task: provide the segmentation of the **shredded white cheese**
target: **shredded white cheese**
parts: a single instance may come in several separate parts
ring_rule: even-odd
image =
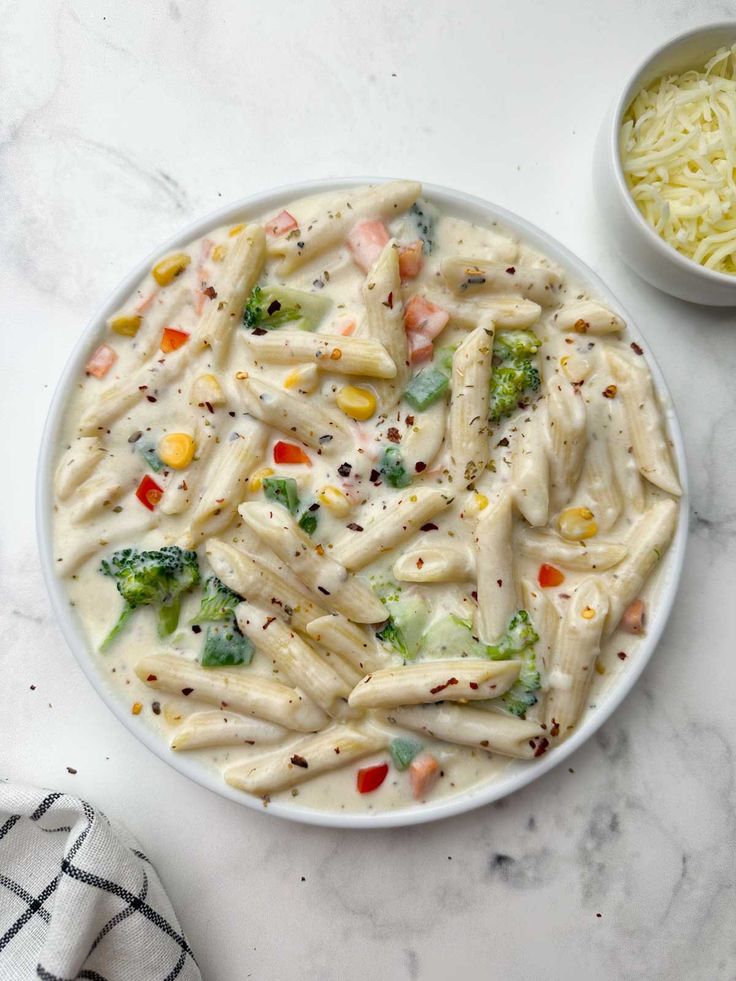
[[[736,275],[736,44],[729,48],[722,48],[709,60],[702,71],[690,71],[678,76],[663,77],[637,95],[626,113],[621,134],[622,165],[634,200],[645,218],[663,239],[684,255],[710,269]]]

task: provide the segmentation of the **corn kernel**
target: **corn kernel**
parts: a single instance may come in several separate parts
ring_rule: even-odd
[[[587,507],[565,509],[558,517],[558,525],[561,535],[568,540],[580,540],[589,538],[597,534],[598,527],[593,514]]]
[[[320,491],[318,495],[320,502],[334,514],[339,517],[345,516],[350,512],[352,505],[348,497],[338,488],[333,485],[327,485]]]
[[[598,658],[595,663],[595,670],[597,674],[602,675],[606,674],[606,669],[604,664]]]
[[[182,253],[178,253],[166,257],[154,265],[152,269],[152,274],[157,283],[161,286],[167,286],[186,269],[191,260],[189,255]]]
[[[223,391],[218,379],[214,374],[208,373],[197,377],[192,385],[191,394],[191,400],[198,405],[208,404],[214,406],[225,404],[225,399]]]
[[[134,337],[137,333],[142,323],[142,316],[138,315],[119,315],[110,319],[108,323],[109,328],[114,332],[122,336]]]
[[[264,467],[254,472],[249,479],[249,490],[254,493],[260,491],[264,479],[273,475],[275,471],[269,467]]]
[[[353,386],[344,386],[337,394],[336,401],[339,408],[348,416],[353,419],[363,421],[369,419],[376,411],[376,397],[370,390]]]
[[[132,715],[139,715],[143,709],[142,703],[138,702],[134,702],[131,708]]]
[[[595,611],[591,606],[587,606],[582,610],[581,614],[584,619],[589,620],[593,619],[595,615]]]
[[[487,496],[477,491],[474,495],[475,504],[478,511],[484,510],[488,505],[489,501]]]
[[[212,258],[214,262],[219,263],[223,261],[227,253],[227,247],[223,244],[219,244],[212,250]]]
[[[245,227],[244,223],[237,224],[228,230],[228,237],[236,237],[242,232]]]
[[[194,439],[187,433],[173,433],[165,435],[158,443],[158,454],[164,464],[175,469],[184,469],[190,465],[194,456],[196,445]]]
[[[319,373],[315,364],[307,364],[295,368],[286,375],[283,382],[283,387],[287,389],[297,389],[303,392],[310,393],[314,392],[317,388],[319,384]]]
[[[616,384],[609,384],[602,392],[603,396],[608,399],[612,399],[616,397],[618,390]]]

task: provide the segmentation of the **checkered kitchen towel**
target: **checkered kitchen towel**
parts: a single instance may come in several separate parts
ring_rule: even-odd
[[[85,802],[67,795],[0,782],[0,981],[88,979],[94,981],[201,981],[201,974],[154,868],[126,832],[113,826],[104,815]]]

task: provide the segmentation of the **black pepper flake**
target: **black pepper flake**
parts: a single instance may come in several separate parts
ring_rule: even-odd
[[[151,403],[155,403],[157,402],[157,398],[155,396],[149,395],[145,397],[148,399],[146,400]]]
[[[271,316],[275,313],[281,310],[281,303],[275,298],[268,307],[267,310],[268,315]]]
[[[337,471],[341,476],[346,477],[350,475],[352,468],[351,464],[347,462],[343,462],[337,469]]]
[[[505,447],[509,446],[509,440],[507,437],[503,437],[497,444],[497,446],[500,446]]]
[[[67,766],[66,769],[69,774],[76,775],[78,771],[77,770],[77,769],[73,767]]]
[[[161,706],[159,701],[153,701],[151,705],[152,712],[156,715],[161,715]]]
[[[313,281],[313,286],[317,289],[323,289],[325,284],[323,279],[319,278],[318,278]]]
[[[515,275],[516,270],[514,266],[511,266],[506,269],[506,273],[510,275]]]
[[[622,661],[626,659],[628,655],[627,654],[627,653],[623,651],[619,651],[616,656]]]
[[[329,434],[318,437],[320,438],[319,439],[319,443],[321,444],[325,444],[330,442],[333,438],[333,436]]]
[[[420,530],[425,532],[430,531],[438,530],[438,526],[432,522],[428,522],[421,526]]]
[[[236,416],[236,412],[234,411],[230,411],[229,410],[228,415],[233,418]]]
[[[354,522],[352,522],[347,525],[347,528],[353,531],[357,532],[361,532],[364,530],[362,526]]]
[[[427,465],[424,461],[418,461],[415,465],[415,472],[420,473],[426,469]]]
[[[380,479],[380,473],[376,469],[372,469],[369,477],[369,481],[374,483]]]
[[[639,344],[635,342],[631,342],[630,346],[633,351],[640,356],[644,354],[643,350]]]
[[[138,441],[142,437],[143,433],[139,430],[131,434],[128,438],[128,442],[132,444]]]
[[[318,510],[319,510],[320,506],[319,503],[314,502],[310,505],[308,509],[310,512],[314,512]]]
[[[35,684],[31,684],[30,686],[30,690],[33,691],[37,690],[36,689],[36,685]]]
[[[467,278],[466,285],[483,285],[486,281],[485,277],[481,275],[472,275]]]
[[[305,758],[297,754],[295,754],[291,757],[290,761],[293,765],[298,766],[302,768],[307,769],[309,764]]]
[[[186,687],[181,690],[181,691],[184,696],[188,696],[195,690],[191,687]]]
[[[202,629],[200,625],[196,624],[195,624],[193,625],[192,626],[192,632],[195,634],[200,634]]]
[[[328,590],[321,586],[318,586],[318,590],[323,594],[327,596],[331,595],[330,594]]]

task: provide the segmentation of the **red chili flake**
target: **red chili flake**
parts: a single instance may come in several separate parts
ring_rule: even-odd
[[[628,657],[627,653],[623,651],[619,651],[617,655],[618,658],[623,661]]]
[[[503,584],[503,580],[501,579],[497,579],[497,584],[499,588],[502,588]]]
[[[557,721],[553,719],[552,724],[550,729],[550,733],[553,737],[557,737],[559,735],[560,727]]]
[[[387,432],[387,436],[388,440],[394,443],[400,443],[401,437],[399,431],[396,427],[390,427]]]
[[[549,746],[549,740],[544,736],[539,742],[536,747],[534,753],[535,758],[539,757],[545,753]]]
[[[511,266],[506,269],[506,273],[511,274],[509,275],[514,275],[516,270],[514,266]]]
[[[211,299],[215,299],[218,295],[214,287],[210,285],[202,291],[207,297]]]
[[[357,532],[361,532],[364,530],[362,526],[354,522],[352,522],[347,525],[347,528],[353,531]]]
[[[478,595],[476,590],[472,590],[471,595],[472,599],[477,602],[478,598]]]
[[[268,332],[264,329],[259,327],[255,327],[254,329],[253,327],[252,333],[256,336],[261,336],[266,334]]]
[[[430,693],[434,695],[440,692],[449,686],[453,686],[459,683],[457,678],[451,677],[448,681],[435,687],[435,688],[430,689]]]
[[[643,350],[639,344],[635,342],[631,342],[630,346],[633,351],[640,356],[644,354]]]
[[[184,696],[188,696],[195,690],[191,687],[186,687],[181,690]]]
[[[347,462],[343,462],[337,469],[337,471],[341,476],[346,477],[350,476],[351,471],[353,466]]]
[[[438,530],[438,526],[432,522],[428,522],[421,526],[420,530],[428,532],[429,531]]]
[[[505,447],[509,446],[509,440],[507,437],[503,437],[497,444],[497,446],[500,446]]]
[[[425,462],[419,461],[415,465],[415,472],[420,473],[426,469],[427,465]]]
[[[408,426],[412,426],[413,425],[415,420],[413,415],[407,415],[405,421]]]
[[[416,565],[418,569],[422,568],[424,564],[424,561],[420,556],[417,560]]]
[[[274,617],[266,617],[266,622],[262,625],[262,629],[265,631],[270,625],[270,624],[276,620],[276,618]]]
[[[388,294],[387,300],[382,304],[390,309],[393,309],[393,291]]]
[[[478,685],[478,684],[474,682],[470,682],[469,685],[469,687],[473,690],[477,690],[479,686]]]
[[[146,680],[149,682],[157,681],[158,680],[156,675],[154,674],[149,674]]]
[[[298,754],[294,754],[289,761],[294,765],[306,769],[308,768],[308,763],[306,759]]]

